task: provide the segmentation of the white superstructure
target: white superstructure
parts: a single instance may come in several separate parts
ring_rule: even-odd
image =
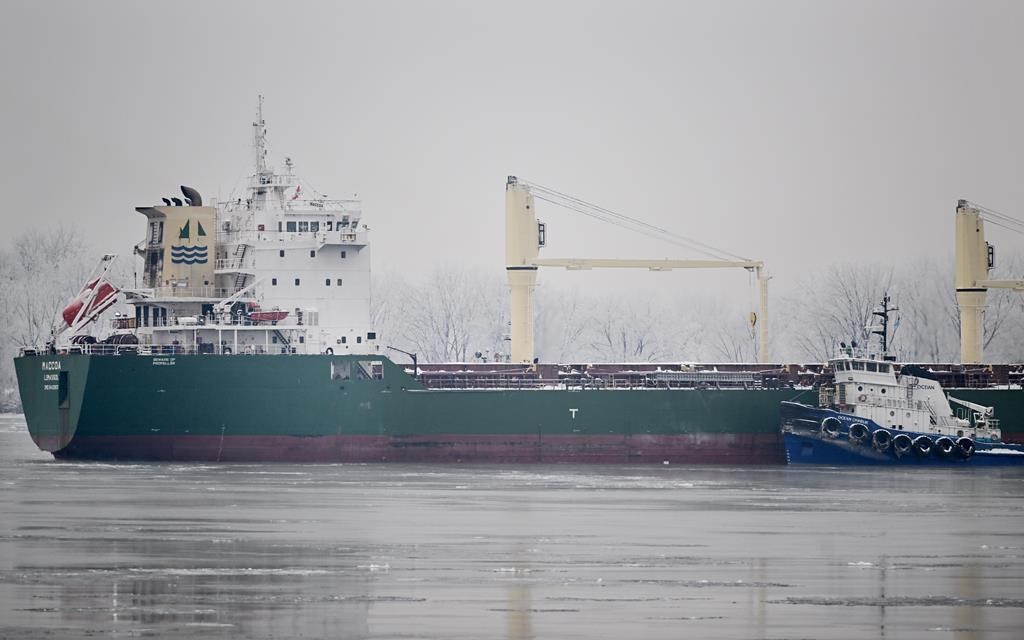
[[[158,353],[375,353],[380,350],[370,320],[370,253],[367,228],[362,222],[361,203],[356,199],[330,199],[313,191],[293,174],[293,162],[286,157],[284,172],[277,172],[267,163],[266,132],[261,100],[253,130],[255,169],[248,182],[245,196],[204,208],[198,191],[182,186],[185,198],[164,199],[165,205],[138,208],[148,219],[147,237],[135,249],[145,261],[142,288],[125,290],[128,303],[134,306],[134,317],[115,318],[113,324],[122,344],[137,339],[140,350]]]
[[[992,409],[946,396],[938,381],[928,378],[928,371],[907,367],[898,369],[896,364],[876,353],[863,349],[844,347],[838,356],[829,361],[835,380],[834,387],[821,387],[819,405],[868,420],[894,432],[905,431],[934,433],[955,437],[969,437],[976,440],[1000,440],[998,421],[992,417]],[[960,405],[957,416],[951,408],[950,401]]]

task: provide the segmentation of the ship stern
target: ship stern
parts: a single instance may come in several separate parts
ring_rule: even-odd
[[[90,355],[81,354],[52,353],[28,353],[14,358],[21,402],[30,435],[39,449],[56,454],[68,446],[74,439],[82,406],[82,400],[88,372]]]

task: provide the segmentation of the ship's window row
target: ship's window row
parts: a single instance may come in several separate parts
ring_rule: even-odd
[[[282,231],[303,233],[304,232],[319,232],[322,226],[325,231],[340,231],[346,228],[356,229],[359,221],[352,221],[351,224],[346,224],[340,221],[335,225],[334,221],[326,221],[322,223],[319,221],[288,221],[286,222],[278,221],[278,232]]]
[[[340,253],[341,259],[347,259],[347,251],[343,249]],[[316,250],[310,250],[310,258],[316,258]],[[279,253],[279,257],[285,257],[285,250],[280,248]]]
[[[851,362],[836,362],[836,371],[865,370],[870,372],[889,373],[889,363],[864,362],[855,361]]]
[[[335,286],[343,286],[343,278],[336,278],[334,279]],[[278,286],[278,279],[275,277],[271,279],[271,286]],[[294,278],[294,286],[301,286],[301,278]],[[331,286],[332,284],[332,278],[325,278],[325,286]]]

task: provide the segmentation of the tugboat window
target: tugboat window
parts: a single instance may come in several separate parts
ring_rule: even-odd
[[[315,258],[316,257],[316,253],[315,250],[311,250],[310,252],[310,256],[311,258]]]
[[[309,230],[309,222],[307,221],[299,221],[298,224],[298,230],[300,233],[303,232],[308,232]]]
[[[285,255],[285,250],[281,249],[283,250],[279,250],[279,257],[284,257]],[[288,223],[291,224],[293,223]]]
[[[342,282],[343,282],[341,278],[338,278],[336,283],[338,287],[339,286],[342,286]]]
[[[272,278],[272,286],[277,286],[277,278]]]
[[[877,364],[872,362],[870,362],[866,364],[867,368],[867,371],[872,372],[877,372]]]
[[[325,279],[325,284],[326,286],[330,286],[331,282],[331,280],[332,279],[329,278]]]
[[[286,224],[286,230],[289,232],[295,232],[296,230],[296,222],[294,221],[288,221]]]
[[[318,232],[319,230],[319,221],[311,221],[310,224],[310,231],[313,232]]]
[[[853,369],[856,370],[864,370],[864,362],[855,361],[851,364],[853,364]]]
[[[294,282],[295,286],[299,286],[300,284],[300,280],[299,278],[295,278]]]
[[[344,250],[342,250],[340,256],[341,254],[341,258],[344,259],[347,257],[347,252]]]

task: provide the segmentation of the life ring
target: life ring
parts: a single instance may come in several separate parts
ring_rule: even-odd
[[[334,354],[333,349],[332,347],[327,347],[324,352],[327,355],[332,355]]]
[[[866,394],[862,394],[858,396],[858,401],[862,403],[867,401],[867,396]]]

